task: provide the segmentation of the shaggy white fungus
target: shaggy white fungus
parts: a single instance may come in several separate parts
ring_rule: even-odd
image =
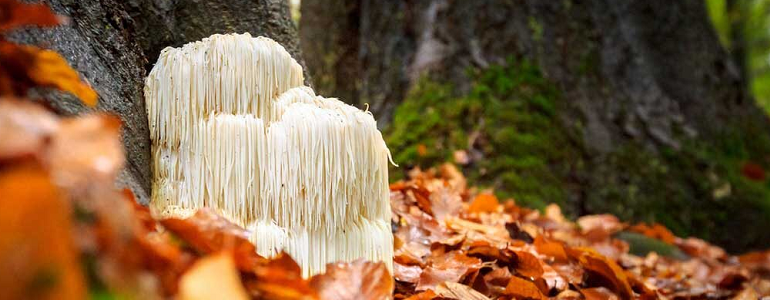
[[[392,242],[387,179],[390,154],[371,114],[337,100],[316,96],[311,88],[303,87],[302,67],[277,43],[265,37],[254,38],[248,34],[216,35],[180,48],[165,48],[146,81],[145,92],[154,161],[152,207],[154,213],[164,216],[187,217],[200,207],[212,207],[232,221],[250,230],[258,252],[268,257],[284,250],[299,262],[306,277],[322,271],[329,262],[362,258],[384,262],[392,268]]]

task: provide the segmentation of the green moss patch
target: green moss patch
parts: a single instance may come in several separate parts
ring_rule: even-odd
[[[510,61],[506,66],[494,66],[484,70],[472,72],[473,81],[469,92],[460,95],[452,86],[424,79],[411,91],[403,103],[396,109],[391,127],[386,130],[385,137],[397,163],[407,166],[430,167],[445,161],[453,161],[453,153],[458,150],[465,151],[472,160],[463,167],[470,181],[481,186],[494,188],[500,197],[512,197],[522,204],[540,208],[551,202],[564,204],[568,196],[566,178],[580,159],[580,147],[568,135],[569,131],[557,115],[561,104],[560,93],[548,80],[544,79],[538,68],[526,61]],[[394,177],[399,178],[403,173],[395,170]]]

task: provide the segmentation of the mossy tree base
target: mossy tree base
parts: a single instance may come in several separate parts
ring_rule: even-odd
[[[726,245],[733,250],[762,246],[770,237],[770,232],[763,230],[747,230],[738,235],[734,234],[744,227],[768,228],[770,224],[770,183],[758,174],[745,174],[747,164],[759,169],[755,173],[767,167],[768,159],[762,156],[764,150],[770,150],[770,140],[748,126],[737,122],[712,141],[683,138],[679,149],[667,146],[658,151],[632,141],[608,153],[598,155],[581,142],[582,130],[579,123],[566,123],[559,112],[568,109],[568,103],[551,82],[543,78],[538,68],[527,62],[510,60],[506,66],[493,66],[485,70],[472,73],[473,82],[469,93],[458,93],[451,85],[424,78],[396,110],[393,123],[386,133],[386,139],[402,169],[391,171],[396,180],[411,166],[430,167],[444,161],[452,161],[455,151],[465,151],[471,160],[463,167],[471,183],[493,188],[501,198],[514,198],[517,202],[534,207],[543,207],[549,203],[557,203],[573,216],[585,213],[608,212],[627,220],[663,223],[680,236],[694,235]]]

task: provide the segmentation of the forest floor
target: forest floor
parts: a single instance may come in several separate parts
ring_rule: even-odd
[[[0,276],[0,299],[486,299],[756,299],[770,296],[770,250],[734,256],[698,238],[679,238],[659,224],[628,224],[611,215],[586,215],[573,222],[564,217],[559,206],[552,204],[541,210],[525,208],[511,200],[500,202],[493,194],[473,188],[454,166],[447,164],[425,171],[415,169],[389,186],[395,251],[392,274],[384,262],[353,261],[328,264],[326,272],[304,279],[298,264],[285,253],[272,258],[260,257],[247,238],[248,232],[205,208],[188,219],[154,219],[148,208],[137,203],[130,191],[114,188],[116,177],[125,164],[118,117],[98,113],[65,119],[31,100],[23,100],[29,88],[48,87],[72,93],[92,107],[98,96],[57,53],[0,39],[0,195],[0,270],[13,276]],[[0,20],[0,32],[29,23],[49,27],[61,21],[45,7],[37,5],[19,5],[9,19]]]

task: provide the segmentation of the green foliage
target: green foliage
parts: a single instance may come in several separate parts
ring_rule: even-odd
[[[760,105],[770,112],[770,0],[735,0],[734,7],[728,7],[727,0],[705,0],[709,14],[722,44],[730,51],[734,50],[734,39],[739,36],[745,41],[746,53],[746,66],[751,90]],[[741,32],[733,32],[734,29]]]
[[[542,207],[550,202],[564,203],[567,195],[563,178],[570,169],[568,162],[576,162],[579,148],[569,138],[567,129],[563,126],[557,114],[560,97],[558,90],[544,78],[537,67],[526,61],[520,62],[510,60],[506,66],[494,66],[482,71],[472,72],[473,81],[469,92],[459,96],[451,86],[424,79],[411,91],[407,98],[396,110],[391,128],[386,129],[386,139],[398,164],[429,167],[445,161],[451,161],[455,150],[465,150],[474,159],[464,170],[471,182],[495,188],[500,197],[514,197],[518,202],[535,207]],[[393,172],[397,178],[402,173]]]

